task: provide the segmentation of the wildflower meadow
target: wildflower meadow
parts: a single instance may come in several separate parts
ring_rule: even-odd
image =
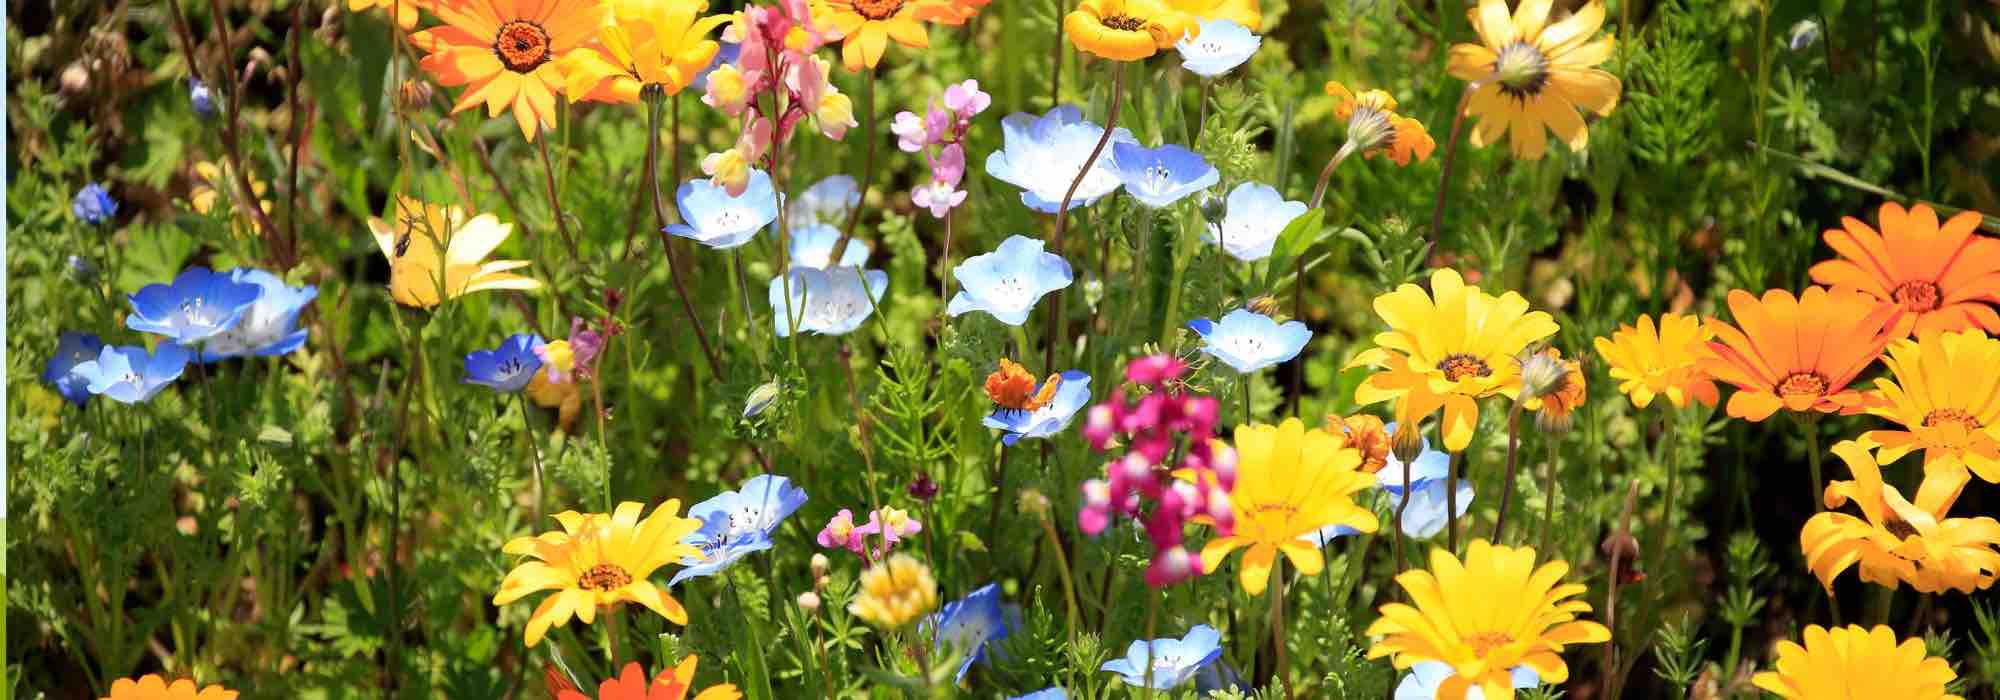
[[[1554,700],[1961,700],[2000,696],[2000,4],[1990,0],[11,0],[7,5],[4,675],[0,697],[127,700],[328,699],[780,700],[797,698]]]

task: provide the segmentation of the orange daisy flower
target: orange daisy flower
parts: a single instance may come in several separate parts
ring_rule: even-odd
[[[1721,342],[1709,342],[1710,355],[1699,362],[1703,372],[1739,388],[1726,405],[1729,416],[1758,422],[1782,408],[1795,412],[1815,411],[1825,413],[1856,409],[1864,402],[1862,394],[1847,385],[1880,355],[1888,343],[1896,339],[1891,327],[1902,310],[1898,307],[1882,305],[1859,292],[1832,292],[1814,285],[1797,298],[1786,290],[1769,290],[1760,299],[1743,290],[1731,290],[1727,300],[1737,326],[1715,321],[1712,329]]]
[[[2000,314],[1988,303],[2000,300],[2000,241],[1975,234],[1982,217],[1976,212],[1963,212],[1940,225],[1932,208],[1921,203],[1906,211],[1894,202],[1885,202],[1878,211],[1879,232],[1854,217],[1842,217],[1843,229],[1828,229],[1822,237],[1841,257],[1816,264],[1809,270],[1814,281],[1838,290],[1857,290],[1885,304],[1895,304],[1908,312],[1896,325],[1898,338],[1931,331],[1952,331],[1979,328],[1991,333],[2000,332]]]
[[[412,34],[411,41],[428,54],[419,65],[446,87],[468,86],[452,110],[456,113],[484,103],[491,118],[511,109],[525,139],[533,141],[538,127],[554,126],[555,95],[562,90],[564,79],[559,60],[591,40],[609,15],[610,7],[596,0],[436,0],[429,9],[446,23]]]
[[[348,8],[350,12],[363,12],[371,9],[378,8],[393,16],[398,25],[405,30],[412,29],[417,23],[422,2],[427,0],[348,0]]]
[[[663,671],[648,683],[638,662],[629,662],[618,676],[604,680],[600,685],[595,700],[685,700],[689,698],[698,659],[690,654],[675,668]],[[707,688],[692,696],[693,700],[738,700],[743,694],[731,683]],[[558,700],[593,700],[574,688],[560,688],[555,694]],[[558,678],[552,672],[551,679]]]
[[[109,697],[101,700],[235,700],[239,692],[225,689],[222,685],[212,685],[198,690],[195,683],[188,679],[178,679],[170,685],[159,675],[149,674],[136,680],[120,678],[112,683]]]

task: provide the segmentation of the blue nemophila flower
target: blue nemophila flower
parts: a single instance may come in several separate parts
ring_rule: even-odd
[[[1090,402],[1089,375],[1082,371],[1072,370],[1061,373],[1053,398],[1032,410],[1017,408],[998,408],[982,421],[986,427],[1004,431],[1002,438],[1004,444],[1011,445],[1023,438],[1047,438],[1060,433],[1069,426],[1077,412]]]
[[[1116,143],[1111,146],[1111,167],[1128,193],[1146,206],[1156,208],[1165,207],[1189,195],[1215,185],[1219,180],[1219,172],[1198,153],[1178,145],[1169,144],[1156,148],[1146,148],[1136,143]]]
[[[1242,373],[1255,372],[1292,359],[1300,353],[1313,335],[1303,322],[1289,321],[1281,324],[1271,317],[1245,309],[1235,309],[1217,322],[1203,318],[1190,321],[1187,325],[1206,341],[1201,350]]]
[[[1068,287],[1073,279],[1070,265],[1059,256],[1044,252],[1044,241],[1015,234],[1006,240],[993,252],[969,257],[952,270],[962,289],[950,300],[947,311],[954,317],[970,311],[983,311],[1010,325],[1022,325],[1039,299],[1047,293]]]
[[[845,175],[833,175],[819,180],[786,204],[786,224],[794,234],[811,226],[823,224],[835,226],[844,226],[853,210],[859,206],[862,196],[855,178]]]
[[[119,205],[100,183],[92,182],[85,185],[73,197],[71,211],[78,220],[90,225],[97,225],[107,222],[116,214]]]
[[[192,355],[183,347],[173,342],[162,342],[151,355],[141,346],[103,346],[95,359],[81,362],[69,372],[84,379],[91,394],[102,395],[125,404],[145,402],[182,374]]]
[[[1214,19],[1201,22],[1198,36],[1184,37],[1175,46],[1183,60],[1183,68],[1204,78],[1214,78],[1225,74],[1247,62],[1261,47],[1261,37],[1239,23],[1226,19]]]
[[[215,115],[216,109],[212,92],[209,86],[201,80],[191,78],[189,84],[189,97],[192,108],[196,115],[202,117],[209,117]]]
[[[1452,495],[1446,492],[1446,479],[1440,478],[1425,482],[1422,486],[1413,485],[1403,517],[1402,529],[1405,535],[1418,539],[1428,539],[1443,531],[1449,520],[1448,513]],[[1469,480],[1459,479],[1456,483],[1456,514],[1461,517],[1467,512],[1474,497],[1474,490]],[[1391,512],[1401,505],[1401,494],[1394,494],[1389,499]]]
[[[1440,687],[1444,681],[1456,675],[1451,665],[1442,662],[1426,661],[1415,664],[1397,685],[1393,700],[1435,700]],[[1510,669],[1510,679],[1512,687],[1517,690],[1535,688],[1541,683],[1538,676],[1529,666],[1521,665]],[[1468,700],[1484,697],[1483,692],[1475,685],[1466,692]]]
[[[261,295],[242,315],[235,325],[202,344],[202,361],[209,362],[231,357],[284,355],[299,349],[308,338],[309,332],[296,326],[301,311],[316,298],[317,290],[313,285],[290,287],[275,275],[258,269],[236,268],[228,273],[233,280],[254,284],[261,289]]]
[[[768,173],[753,168],[750,172],[747,187],[740,196],[731,197],[724,187],[714,184],[707,178],[696,178],[683,183],[677,191],[677,207],[684,223],[669,225],[664,229],[667,233],[693,239],[714,249],[731,249],[748,243],[761,229],[775,220],[778,214],[778,204]]]
[[[1009,700],[1069,700],[1066,690],[1060,687],[1051,687],[1010,698]]]
[[[830,259],[833,249],[841,235],[840,230],[827,223],[814,223],[803,226],[793,225],[789,247],[790,265],[817,268],[826,268],[832,266]],[[839,265],[845,267],[859,267],[865,264],[871,252],[869,245],[857,238],[850,240],[847,249],[843,252]]]
[[[1022,189],[1022,201],[1032,210],[1053,214],[1103,134],[1103,127],[1083,119],[1077,107],[1062,104],[1040,117],[1025,113],[1014,113],[1003,119],[1003,148],[988,155],[985,166],[988,174]],[[1092,165],[1071,199],[1071,207],[1086,206],[1118,189],[1122,182],[1108,166],[1108,158],[1100,156]],[[1114,128],[1109,148],[1121,143],[1137,144],[1136,140],[1127,129]]]
[[[1128,684],[1135,686],[1147,686],[1148,664],[1151,668],[1150,687],[1157,690],[1171,689],[1186,682],[1205,666],[1215,661],[1221,656],[1220,633],[1208,625],[1196,625],[1181,639],[1165,638],[1148,641],[1132,641],[1124,658],[1105,662],[1100,670],[1116,673]]]
[[[807,501],[807,493],[782,476],[763,474],[749,478],[735,491],[726,491],[691,507],[687,515],[703,522],[703,526],[683,541],[700,548],[706,558],[701,559],[689,558],[682,561],[683,567],[669,581],[670,586],[694,577],[711,575],[727,568],[745,556],[774,546],[771,538],[782,521]]]
[[[52,386],[66,400],[78,406],[86,405],[91,395],[89,378],[72,371],[80,364],[97,359],[105,344],[95,334],[69,331],[61,334],[56,350],[45,363],[41,379]]]
[[[185,345],[198,345],[234,327],[245,312],[263,295],[263,289],[255,284],[238,280],[226,273],[216,273],[205,267],[192,267],[183,271],[169,284],[149,284],[128,297],[134,312],[126,317],[126,326],[132,330],[163,335]]]
[[[536,333],[512,334],[493,350],[476,350],[464,356],[464,383],[484,385],[500,393],[514,393],[525,389],[544,364],[536,350],[545,344],[544,339]]]
[[[936,626],[935,648],[941,651],[948,650],[965,655],[955,677],[961,681],[973,663],[983,658],[987,644],[1007,638],[1012,627],[1020,625],[1018,608],[1002,604],[998,584],[988,584],[968,594],[964,599],[947,603],[928,618],[920,633],[928,636],[930,627]]]
[[[1260,260],[1270,255],[1275,242],[1289,224],[1308,210],[1304,202],[1287,200],[1274,188],[1257,183],[1245,182],[1234,187],[1227,196],[1225,212],[1220,224],[1208,224],[1203,235],[1203,241],[1218,244],[1231,256],[1246,262]]]
[[[769,287],[769,300],[772,307],[775,330],[778,337],[789,337],[794,320],[798,331],[829,335],[841,335],[855,330],[872,314],[888,285],[887,273],[876,270],[863,271],[855,267],[818,268],[794,267],[784,277],[772,278]],[[786,299],[788,277],[790,297]]]

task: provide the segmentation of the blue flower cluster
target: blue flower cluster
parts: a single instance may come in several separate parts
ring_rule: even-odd
[[[298,316],[318,295],[315,286],[290,287],[272,273],[244,267],[216,273],[205,267],[190,267],[168,284],[151,284],[128,296],[132,312],[125,317],[128,329],[159,335],[167,339],[150,352],[143,346],[107,346],[96,334],[68,331],[60,337],[57,349],[45,363],[42,378],[64,398],[80,407],[99,394],[127,404],[146,401],[183,374],[188,362],[213,363],[236,357],[287,355],[303,346],[309,334],[298,326]]]
[[[783,476],[760,474],[745,481],[738,490],[724,492],[691,507],[688,516],[701,520],[703,525],[683,541],[702,550],[703,558],[688,558],[682,561],[683,567],[668,581],[671,587],[688,579],[713,575],[726,569],[749,554],[773,548],[772,538],[783,521],[807,501],[807,493]]]

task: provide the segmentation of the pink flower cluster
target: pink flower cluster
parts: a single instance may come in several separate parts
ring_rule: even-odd
[[[934,217],[943,218],[966,199],[967,193],[958,189],[966,169],[966,157],[962,143],[974,117],[991,106],[991,95],[980,90],[977,79],[969,79],[946,88],[941,106],[934,99],[922,118],[909,111],[898,112],[891,127],[901,150],[911,153],[924,152],[932,173],[932,180],[913,189],[911,194],[913,203],[930,211]]]
[[[1185,524],[1198,518],[1226,536],[1234,529],[1230,493],[1234,485],[1236,456],[1232,448],[1214,440],[1219,404],[1213,397],[1188,395],[1174,384],[1187,371],[1187,365],[1171,355],[1160,354],[1135,359],[1126,367],[1126,381],[1150,390],[1135,402],[1129,402],[1124,387],[1115,391],[1109,401],[1090,407],[1082,432],[1095,450],[1104,451],[1122,443],[1124,455],[1106,465],[1107,479],[1091,479],[1082,485],[1084,504],[1077,518],[1082,531],[1094,535],[1104,531],[1119,515],[1142,520],[1155,554],[1145,576],[1149,586],[1165,587],[1202,573],[1200,559],[1188,551],[1183,540]],[[1170,458],[1178,449],[1179,457],[1170,464]]]
[[[737,62],[720,66],[709,74],[703,102],[739,120],[740,134],[734,148],[707,155],[702,162],[703,171],[735,197],[747,187],[749,170],[761,164],[775,143],[788,142],[799,121],[812,116],[823,136],[840,141],[848,129],[856,125],[852,100],[829,81],[830,61],[812,53],[828,42],[841,39],[840,33],[829,25],[814,24],[809,0],[781,0],[776,7],[749,6],[724,33],[724,40],[741,42]]]
[[[848,550],[871,562],[881,559],[903,538],[922,531],[922,523],[902,510],[886,506],[870,513],[866,525],[855,526],[852,511],[842,508],[817,535],[817,541],[823,548]],[[872,535],[878,535],[881,540],[880,548],[870,548],[867,538]]]

